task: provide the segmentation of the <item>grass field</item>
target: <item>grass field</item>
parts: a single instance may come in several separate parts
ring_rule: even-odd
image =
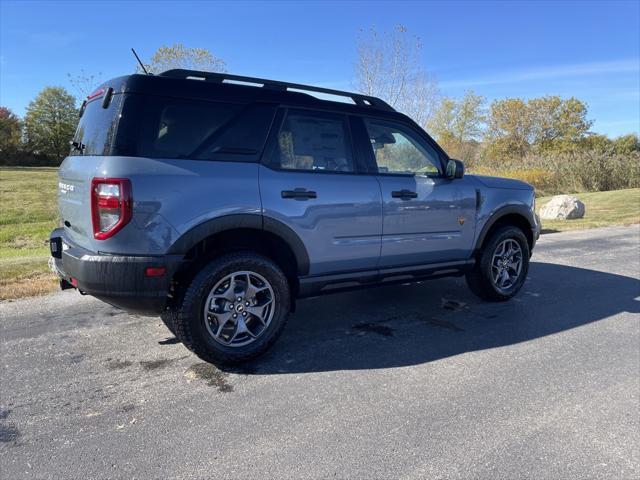
[[[56,288],[57,282],[54,276],[49,272],[47,264],[49,253],[47,242],[50,231],[59,224],[56,199],[56,168],[0,167],[0,200],[2,207],[0,211],[0,300],[16,298],[46,293]],[[586,205],[586,217],[578,220],[543,222],[544,231],[558,231],[614,225],[622,225],[640,222],[640,188],[607,192],[576,194]],[[538,199],[537,203],[540,208],[551,197]]]
[[[45,293],[55,288],[57,282],[48,269],[49,248],[47,242],[50,231],[58,225],[58,217],[56,199],[56,168],[12,168],[0,168],[0,203],[2,207],[0,211],[0,299],[15,298]]]

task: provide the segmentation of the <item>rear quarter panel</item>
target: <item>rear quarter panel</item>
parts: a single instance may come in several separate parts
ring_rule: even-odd
[[[258,185],[258,164],[252,163],[120,157],[104,157],[98,168],[98,176],[130,178],[132,185],[132,194],[134,202],[132,221],[120,232],[108,240],[95,242],[99,243],[98,250],[109,253],[136,255],[163,255],[179,237],[197,225],[210,219],[231,214],[261,214],[261,204]]]

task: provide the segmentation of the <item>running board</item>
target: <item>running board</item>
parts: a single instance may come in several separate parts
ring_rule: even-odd
[[[473,267],[475,259],[432,264],[387,268],[378,270],[371,270],[328,275],[304,276],[299,278],[298,298],[302,298],[363,288],[401,283],[408,283],[451,276],[458,276],[462,275]]]

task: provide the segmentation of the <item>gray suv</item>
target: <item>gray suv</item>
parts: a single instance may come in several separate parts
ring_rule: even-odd
[[[517,294],[526,279],[530,255],[540,231],[534,211],[534,190],[530,185],[513,180],[464,174],[463,163],[451,159],[415,122],[375,97],[263,79],[185,70],[171,70],[156,76],[134,75],[112,79],[86,98],[70,153],[59,169],[59,208],[63,226],[51,233],[52,263],[63,288],[74,288],[125,310],[145,315],[159,315],[179,340],[200,357],[211,362],[241,362],[262,354],[279,336],[296,299],[357,288],[465,274],[470,290],[487,301],[504,301]]]

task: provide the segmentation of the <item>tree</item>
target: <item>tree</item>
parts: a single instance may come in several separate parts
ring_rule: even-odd
[[[426,125],[438,103],[439,93],[436,81],[427,74],[420,66],[420,57],[422,46],[419,37],[410,35],[404,26],[398,24],[392,32],[384,32],[380,34],[373,26],[367,30],[361,30],[358,39],[357,52],[358,58],[355,67],[355,89],[366,95],[380,97],[393,107],[407,114],[422,126]]]
[[[614,150],[614,146],[613,142],[610,138],[605,135],[601,134],[595,134],[593,133],[586,136],[577,143],[580,149],[585,151],[602,152],[608,152]]]
[[[478,141],[482,135],[485,118],[484,111],[484,98],[476,94],[472,91],[468,91],[460,100],[449,98],[444,98],[435,112],[428,125],[429,132],[437,139],[440,144],[450,155],[468,162],[473,162],[478,145]]]
[[[626,155],[631,153],[640,151],[640,141],[637,134],[628,134],[618,137],[613,140],[613,144],[615,152],[619,154]]]
[[[0,154],[11,153],[15,152],[21,147],[22,126],[19,118],[9,109],[5,107],[0,107]]]
[[[529,100],[528,104],[532,133],[532,142],[540,151],[566,151],[575,149],[580,141],[587,133],[593,122],[586,119],[587,111],[587,104],[575,98],[563,99],[557,96],[546,96]]]
[[[575,98],[563,99],[557,96],[546,96],[544,97],[531,99],[526,102],[522,99],[514,98],[494,101],[491,106],[487,135],[488,147],[486,153],[491,157],[497,157],[501,159],[520,158],[533,149],[539,152],[564,152],[592,146],[599,149],[606,148],[606,142],[600,138],[588,138],[588,131],[593,122],[587,119],[587,107],[585,103]]]
[[[45,87],[28,106],[25,117],[25,134],[27,145],[33,152],[47,155],[61,161],[69,150],[69,142],[72,138],[78,119],[78,111],[75,105],[75,99],[67,90],[61,87]]]
[[[226,62],[220,58],[213,55],[208,49],[202,48],[187,48],[183,44],[179,43],[169,46],[162,46],[158,48],[151,58],[150,62],[144,66],[151,73],[158,74],[171,69],[187,69],[214,72],[226,72]],[[138,66],[137,71],[142,71]]]
[[[526,102],[518,98],[510,98],[502,100],[495,100],[490,107],[487,132],[485,139],[488,143],[486,153],[490,158],[498,160],[500,159],[521,158],[529,151],[533,131],[530,113]]]

